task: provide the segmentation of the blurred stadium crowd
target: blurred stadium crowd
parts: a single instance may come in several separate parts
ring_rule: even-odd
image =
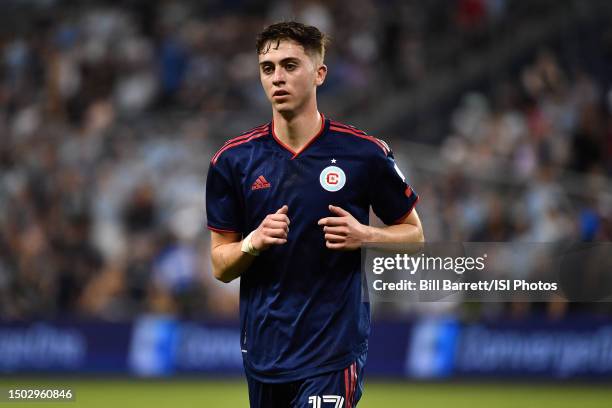
[[[269,119],[269,108],[260,88],[254,50],[254,35],[268,22],[293,18],[316,25],[333,37],[328,57],[329,77],[320,94],[324,113],[341,121],[357,117],[352,124],[366,130],[380,100],[391,92],[406,92],[430,81],[438,68],[451,66],[465,55],[497,47],[501,37],[513,34],[530,15],[545,19],[557,8],[557,1],[513,2],[506,0],[409,1],[389,0],[264,2],[260,1],[94,1],[10,0],[3,2],[0,37],[0,319],[54,318],[70,316],[122,320],[144,313],[166,313],[189,317],[236,317],[237,284],[223,285],[211,278],[204,210],[204,182],[209,159],[224,139]],[[421,199],[419,209],[429,241],[509,241],[542,242],[609,240],[612,236],[612,75],[612,30],[598,31],[600,60],[609,63],[607,79],[594,65],[579,59],[569,60],[562,50],[533,47],[531,57],[521,62],[516,76],[487,74],[500,83],[490,92],[464,89],[447,114],[436,118],[445,125],[433,144],[419,143],[398,132],[379,135],[391,142]]]

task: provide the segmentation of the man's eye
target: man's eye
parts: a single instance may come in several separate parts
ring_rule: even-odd
[[[272,67],[268,66],[264,66],[262,69],[262,72],[268,74],[273,72],[273,71]]]
[[[296,64],[287,64],[286,67],[287,70],[290,71],[291,71],[298,67],[297,66]]]

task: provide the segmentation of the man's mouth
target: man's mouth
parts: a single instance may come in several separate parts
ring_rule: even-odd
[[[290,94],[286,91],[282,90],[278,90],[273,93],[273,97],[282,96],[286,96]]]

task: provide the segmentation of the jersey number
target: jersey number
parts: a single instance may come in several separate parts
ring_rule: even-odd
[[[344,398],[342,396],[334,395],[326,395],[322,396],[309,396],[308,403],[312,405],[313,408],[322,408],[322,403],[333,403],[335,408],[341,408],[344,402]]]

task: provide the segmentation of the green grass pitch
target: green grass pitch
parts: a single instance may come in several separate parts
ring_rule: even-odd
[[[612,406],[612,389],[609,385],[543,384],[530,385],[507,383],[481,384],[473,383],[428,383],[367,381],[364,395],[358,408],[408,407],[423,408],[546,408],[550,407],[559,408],[606,408]],[[163,380],[104,379],[91,380],[71,378],[47,380],[41,379],[9,379],[0,377],[0,387],[5,393],[8,386],[23,388],[36,386],[47,388],[64,386],[74,389],[76,399],[72,402],[0,402],[0,408],[11,407],[23,408],[27,407],[48,408],[62,407],[111,408],[129,407],[133,408],[224,407],[248,407],[246,384],[241,381],[214,381],[209,379]]]

